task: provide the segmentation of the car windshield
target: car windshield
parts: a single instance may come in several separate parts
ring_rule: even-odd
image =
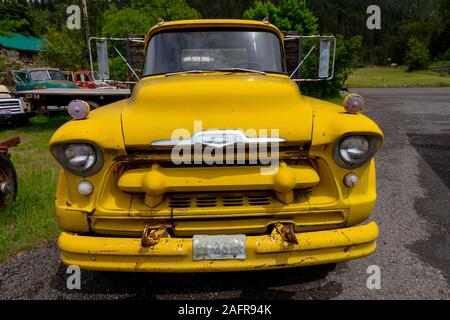
[[[150,40],[148,45],[144,75],[149,75],[196,71],[207,71],[241,69],[253,70],[263,72],[286,73],[281,43],[278,37],[273,32],[248,30],[184,30],[182,31],[168,31],[155,34]]]
[[[50,70],[48,71],[49,73],[52,81],[53,80],[66,80],[65,76],[64,75],[61,71],[55,70]]]
[[[64,74],[61,72],[57,70],[39,70],[35,71],[31,71],[30,74],[32,81],[36,81],[55,80],[65,80]]]

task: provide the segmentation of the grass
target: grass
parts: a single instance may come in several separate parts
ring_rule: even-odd
[[[56,118],[37,117],[30,120],[30,125],[19,128],[7,128],[0,126],[0,139],[15,136],[21,136],[22,144],[10,150],[12,155],[12,159],[17,171],[19,183],[19,188],[16,201],[9,207],[0,211],[0,262],[22,250],[35,246],[56,238],[59,231],[57,225],[54,204],[54,200],[58,169],[58,165],[48,151],[48,142],[56,128],[68,119],[62,117]]]
[[[389,87],[443,87],[450,86],[450,75],[444,72],[425,71],[411,72],[406,72],[406,67],[391,68],[389,67],[372,67],[368,68],[363,68],[355,70],[349,78],[348,83],[348,87],[353,88]]]
[[[433,62],[431,65],[431,67],[445,67],[450,66],[450,61],[436,61],[438,62]]]

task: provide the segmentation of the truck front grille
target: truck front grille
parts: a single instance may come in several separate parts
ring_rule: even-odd
[[[256,206],[268,206],[272,204],[274,200],[273,195],[269,192],[251,192],[249,193],[233,193],[211,194],[186,194],[180,195],[174,194],[168,195],[168,200],[170,208],[176,209],[179,208],[194,208],[192,207],[201,208],[224,207]]]
[[[293,189],[293,201],[288,204],[281,201],[276,192],[267,181],[262,181],[260,175],[250,182],[237,180],[234,188],[221,188],[213,184],[201,191],[183,190],[186,179],[190,179],[188,186],[198,183],[194,178],[213,179],[222,175],[230,178],[238,175],[247,176],[258,168],[249,167],[240,171],[240,167],[224,168],[211,167],[175,168],[166,163],[158,169],[158,173],[164,177],[167,189],[161,202],[153,208],[146,203],[147,194],[141,186],[146,173],[152,170],[149,155],[133,155],[119,158],[116,166],[111,169],[96,205],[96,210],[90,217],[92,231],[96,234],[115,236],[140,237],[145,227],[163,224],[173,226],[173,235],[177,237],[189,237],[194,235],[255,234],[266,234],[278,222],[294,224],[297,232],[327,230],[346,226],[349,211],[347,203],[339,201],[336,187],[330,188],[329,184],[335,183],[333,177],[324,161],[312,159],[300,160],[288,165],[294,169],[303,166],[306,173],[311,173],[310,169],[320,174],[321,181],[314,187],[301,187]],[[135,175],[134,178],[119,182],[126,174]],[[297,181],[307,180],[307,175],[298,177]],[[203,170],[212,174],[202,176]],[[184,177],[175,181],[170,177]],[[257,189],[258,184],[268,184]]]
[[[223,150],[217,155],[214,150],[210,156],[203,155],[202,159],[197,163],[195,159],[194,153],[185,155],[189,163],[178,164],[174,165],[172,157],[172,149],[135,149],[127,147],[128,155],[116,160],[132,163],[135,165],[139,163],[158,163],[166,167],[210,167],[212,162],[216,166],[238,166],[247,165],[245,166],[259,165],[263,162],[275,159],[282,161],[291,162],[295,163],[299,161],[307,159],[309,144],[302,144],[298,145],[289,145],[291,146],[281,145],[275,154],[271,154],[271,150],[269,146],[266,154],[261,154],[254,150],[250,150],[248,146],[241,150],[235,148],[235,152],[231,158]]]
[[[0,113],[16,114],[20,114],[22,111],[21,112],[20,100],[18,99],[0,99]]]

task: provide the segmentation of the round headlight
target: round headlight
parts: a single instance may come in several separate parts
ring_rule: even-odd
[[[59,144],[52,147],[53,152],[59,163],[68,171],[79,176],[92,176],[102,169],[103,163],[102,153],[98,147],[89,143],[69,143],[67,144]]]
[[[344,138],[337,143],[335,151],[335,160],[337,164],[345,168],[356,168],[361,166],[369,162],[376,152],[377,148],[377,138],[370,136],[356,136],[349,136]]]
[[[94,149],[91,145],[87,144],[68,144],[64,149],[64,155],[66,162],[68,166],[75,170],[81,170],[85,171],[91,169],[95,165],[96,161],[96,153]]]
[[[354,137],[349,137],[343,140],[340,145],[339,152],[341,159],[350,164],[354,164],[359,163],[367,159],[370,151],[370,143],[367,137],[359,136],[352,136]]]

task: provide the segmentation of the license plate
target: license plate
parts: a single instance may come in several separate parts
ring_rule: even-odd
[[[215,236],[197,235],[193,237],[193,260],[246,260],[246,235],[223,235]]]

